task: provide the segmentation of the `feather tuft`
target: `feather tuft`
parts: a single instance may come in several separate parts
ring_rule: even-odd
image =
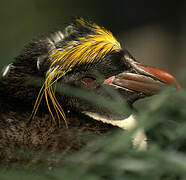
[[[65,114],[62,108],[56,98],[55,95],[54,85],[56,86],[57,81],[62,77],[68,72],[72,70],[73,67],[80,65],[84,63],[88,63],[87,64],[100,61],[107,55],[115,51],[121,51],[121,46],[112,33],[94,23],[90,23],[81,18],[76,20],[76,22],[71,26],[75,29],[68,36],[74,35],[72,39],[64,41],[64,45],[57,49],[53,50],[49,56],[50,66],[50,71],[46,74],[46,78],[44,84],[41,89],[35,104],[32,114],[32,118],[34,117],[37,111],[43,95],[45,96],[46,101],[48,108],[53,120],[55,121],[55,117],[50,107],[49,98],[51,101],[53,106],[60,123],[61,116],[65,120],[66,126],[67,124]],[[83,34],[81,31],[87,32]]]

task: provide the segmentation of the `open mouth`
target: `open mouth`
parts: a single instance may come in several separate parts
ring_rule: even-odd
[[[136,72],[123,72],[115,76],[110,77],[104,81],[104,84],[107,84],[115,87],[116,88],[122,89],[126,91],[131,91],[140,92],[148,96],[150,96],[158,93],[163,89],[167,87],[172,85],[179,89],[180,87],[179,83],[176,81],[175,77],[166,71],[158,68],[153,67],[140,64],[133,61],[131,62],[130,62],[135,71]]]

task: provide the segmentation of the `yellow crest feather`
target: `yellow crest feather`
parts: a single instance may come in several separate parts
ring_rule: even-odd
[[[91,24],[82,19],[79,19],[75,21],[83,26],[89,28],[94,33],[88,33],[87,35],[78,37],[76,39],[69,41],[62,47],[55,50],[50,54],[49,59],[51,62],[50,68],[51,70],[46,76],[45,82],[42,87],[39,94],[37,99],[32,113],[32,117],[35,116],[42,98],[44,94],[48,108],[53,120],[55,121],[55,118],[50,107],[48,97],[51,101],[59,121],[60,123],[60,115],[64,119],[67,125],[65,114],[55,96],[55,89],[52,85],[56,83],[63,76],[68,72],[75,66],[84,63],[91,63],[95,61],[99,61],[105,57],[108,54],[114,51],[119,51],[121,48],[120,44],[112,34],[111,32],[106,30],[102,27],[95,24]]]

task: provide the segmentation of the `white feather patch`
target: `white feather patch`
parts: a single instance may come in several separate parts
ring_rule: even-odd
[[[14,67],[11,62],[9,65],[7,65],[4,69],[3,67],[2,74],[2,78],[6,79],[5,78],[7,77],[9,73],[11,68],[15,68]]]
[[[89,112],[85,111],[83,113],[92,118],[96,120],[101,121],[105,123],[111,124],[111,125],[119,127],[125,130],[131,130],[136,127],[136,125],[137,123],[134,115],[130,115],[128,118],[121,120],[111,120],[104,117],[96,113]],[[145,134],[143,129],[141,129],[137,131],[133,137],[133,138],[132,142],[134,147],[140,150],[144,150],[147,149],[147,138]]]

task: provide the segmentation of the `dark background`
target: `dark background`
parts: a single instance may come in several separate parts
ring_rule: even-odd
[[[185,39],[186,31],[186,7],[184,1],[178,1],[158,0],[154,1],[144,0],[117,0],[113,1],[105,0],[96,0],[92,1],[84,0],[16,0],[0,0],[0,32],[1,36],[0,41],[0,68],[12,61],[14,57],[18,55],[23,46],[36,36],[57,29],[62,28],[72,21],[76,17],[83,17],[86,19],[91,20],[99,24],[112,31],[122,44],[125,47],[131,52],[136,59],[144,63],[162,68],[174,74],[184,86],[184,78],[183,74],[186,70],[185,66],[186,62],[186,37]]]

